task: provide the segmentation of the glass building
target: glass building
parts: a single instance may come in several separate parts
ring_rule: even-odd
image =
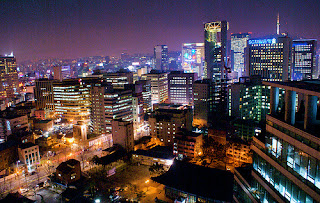
[[[234,34],[231,34],[231,63],[232,71],[236,72],[238,74],[238,78],[244,76],[245,76],[245,49],[247,46],[247,42],[250,37],[250,33],[238,33]]]
[[[248,51],[247,55],[246,72],[248,72],[249,76],[254,75],[260,75],[263,81],[285,81],[290,80],[291,55],[292,39],[286,36],[281,36],[279,37],[268,38],[262,39],[252,39],[248,40]]]
[[[156,47],[155,45],[154,51],[155,69],[158,70],[163,71],[167,71],[168,69],[168,46],[166,45],[157,45]]]
[[[266,116],[266,135],[262,136],[253,137],[253,144],[250,146],[253,151],[253,169],[251,172],[252,180],[250,186],[239,181],[237,184],[244,186],[248,198],[257,202],[290,202],[313,203],[320,202],[320,147],[319,120],[317,120],[317,116],[320,93],[320,81],[300,81],[298,82],[263,82],[263,84],[271,87],[270,92],[270,114]],[[285,92],[284,103],[284,111],[279,111],[279,92],[281,88]],[[236,175],[241,178],[239,174]]]
[[[299,40],[293,40],[292,49],[292,74],[291,79],[294,80],[312,79],[315,74],[316,70],[316,60],[315,62],[316,56],[316,50],[317,40],[311,39],[301,39]]]
[[[193,104],[193,89],[194,77],[194,73],[185,73],[181,71],[172,71],[168,76],[168,90],[169,102],[175,104],[185,104],[183,105]]]

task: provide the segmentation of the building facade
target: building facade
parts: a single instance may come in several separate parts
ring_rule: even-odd
[[[188,105],[188,104],[192,105],[193,103],[193,89],[194,77],[195,79],[194,73],[184,73],[181,71],[172,71],[168,76],[168,92],[169,102],[175,104],[181,104]]]
[[[15,94],[19,92],[18,85],[19,85],[17,69],[16,58],[12,55],[8,56],[0,56],[0,81],[1,79],[0,86],[0,99],[11,98],[13,98]]]
[[[182,46],[182,67],[185,73],[196,73],[195,78],[201,78],[203,77],[204,59],[204,43],[184,43]]]
[[[163,71],[167,71],[168,69],[168,46],[166,45],[156,45],[154,49],[154,53],[155,69],[158,70]]]
[[[40,159],[39,146],[32,143],[27,143],[20,145],[18,148],[19,159],[25,166],[28,172],[31,172],[35,170],[40,163]]]
[[[237,78],[239,78],[243,76],[245,76],[245,49],[247,46],[247,42],[250,37],[251,34],[249,33],[238,33],[234,34],[231,34],[231,65],[232,71],[236,72],[237,74]]]
[[[315,79],[316,73],[316,61],[315,63],[316,57],[316,52],[317,40],[313,39],[301,39],[297,40],[293,40],[292,47],[292,73],[291,78],[292,80]]]
[[[291,53],[292,41],[290,37],[284,36],[277,37],[261,39],[252,39],[248,40],[247,59],[246,68],[247,76],[256,75],[260,75],[263,81],[285,81],[290,80],[291,76]]]
[[[112,120],[112,130],[113,144],[118,144],[122,146],[127,152],[133,151],[134,149],[134,137],[133,122],[131,121],[124,121],[120,119],[114,119],[116,120]]]
[[[49,111],[49,114],[53,115],[55,107],[54,106],[53,84],[53,80],[45,79],[37,79],[35,82],[35,89],[34,91],[36,103],[36,109],[39,110],[41,109]]]

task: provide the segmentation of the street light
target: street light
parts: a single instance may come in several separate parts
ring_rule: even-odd
[[[144,182],[147,184],[147,191],[146,192],[148,191],[148,187],[149,187],[148,183],[151,181],[149,179]]]

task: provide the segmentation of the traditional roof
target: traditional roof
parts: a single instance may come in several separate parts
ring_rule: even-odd
[[[233,174],[230,172],[212,168],[209,168],[185,162],[175,160],[169,170],[165,173],[157,177],[151,179],[168,187],[169,187],[204,198],[208,198],[214,200],[218,200],[223,201],[232,202],[233,196]]]
[[[80,164],[80,162],[74,159],[71,159],[65,162],[62,162],[57,168],[56,170],[60,171],[65,174],[69,174],[74,168],[75,165]]]

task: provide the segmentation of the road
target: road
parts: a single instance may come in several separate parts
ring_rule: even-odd
[[[84,151],[80,150],[76,151],[63,150],[59,154],[49,157],[43,157],[41,162],[44,163],[37,168],[37,172],[35,174],[26,176],[20,172],[19,174],[10,175],[9,177],[1,178],[0,181],[0,196],[4,196],[10,192],[14,192],[19,191],[21,187],[23,191],[26,189],[33,190],[38,184],[47,180],[49,175],[53,173],[60,163],[72,158],[80,161],[82,169],[82,171],[86,171],[91,167],[89,162],[94,155],[101,156],[102,151],[92,150],[88,151]]]

